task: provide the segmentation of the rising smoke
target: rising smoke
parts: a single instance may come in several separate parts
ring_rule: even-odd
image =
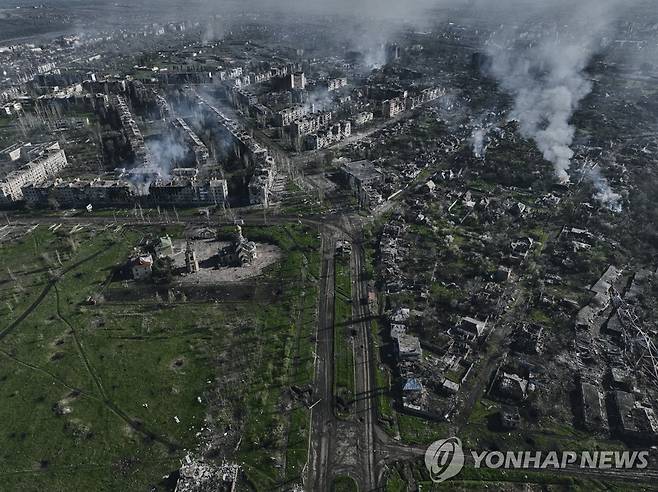
[[[236,9],[246,12],[258,12],[261,17],[296,19],[304,17],[332,26],[331,36],[347,49],[356,49],[365,54],[370,65],[377,66],[383,62],[383,45],[396,39],[405,26],[423,29],[434,23],[449,21],[498,26],[493,34],[484,41],[484,50],[492,60],[490,73],[514,99],[510,117],[518,121],[521,133],[534,141],[546,160],[553,164],[557,179],[568,182],[573,154],[572,146],[576,129],[571,120],[582,101],[592,91],[592,83],[588,78],[586,70],[593,57],[612,39],[616,25],[639,0],[499,0],[409,0],[405,2],[390,0],[279,0],[242,0]],[[482,126],[473,131],[471,142],[477,155],[483,157],[486,150],[486,128]],[[225,5],[202,1],[210,14],[218,15]],[[607,184],[601,173],[594,183]],[[209,30],[205,38],[210,41],[217,34]],[[606,200],[609,195],[597,193],[597,199]]]
[[[487,138],[487,130],[481,127],[476,127],[473,131],[470,138],[474,157],[478,159],[482,159],[486,156],[487,144],[486,138]]]
[[[491,60],[490,73],[513,98],[513,106],[509,117],[518,121],[521,133],[535,142],[545,159],[553,164],[557,179],[562,182],[569,182],[569,172],[574,154],[572,147],[576,130],[571,120],[582,101],[592,91],[592,83],[588,78],[586,70],[593,57],[603,49],[614,39],[615,29],[637,0],[503,0],[494,4],[489,0],[412,0],[404,2],[365,0],[361,2],[309,0],[303,3],[302,11],[353,15],[353,19],[371,19],[370,27],[345,36],[360,48],[368,45],[363,39],[370,39],[370,48],[375,44],[381,46],[395,35],[404,24],[425,27],[428,17],[440,22],[442,14],[457,22],[476,19],[499,23],[499,27],[483,42],[485,51]],[[488,126],[481,124],[475,126],[471,136],[471,142],[476,158],[483,158],[486,153]],[[597,188],[596,199],[608,205],[618,199],[600,171],[595,179],[591,179]],[[294,3],[299,6],[295,0],[283,0],[284,4]],[[381,61],[373,60],[372,65],[377,66]],[[368,49],[369,53],[377,53],[375,49]]]
[[[344,15],[350,15],[355,19],[371,19],[364,30],[356,30],[357,34],[346,34],[357,46],[364,47],[366,38],[380,46],[391,38],[404,23],[424,27],[429,17],[440,22],[438,9],[444,8],[445,15],[456,21],[477,19],[500,25],[484,43],[484,49],[491,59],[490,73],[514,99],[510,117],[518,121],[521,133],[535,142],[545,159],[553,164],[557,179],[562,182],[569,182],[569,172],[574,154],[572,147],[576,130],[571,121],[581,102],[592,91],[592,83],[588,78],[586,70],[593,57],[612,40],[618,24],[638,0],[504,0],[493,3],[489,0],[412,0],[405,2],[366,0],[359,2],[336,0],[329,2],[314,0],[299,2],[295,0],[282,0],[278,5],[289,7],[294,4],[299,12]],[[593,182],[597,188],[596,199],[612,208],[611,203],[618,203],[618,196],[612,192],[604,176],[599,172]],[[483,158],[486,151],[488,129],[483,124],[475,127],[470,137],[476,158]]]
[[[183,162],[187,155],[188,149],[171,135],[167,135],[163,138],[146,142],[147,156],[144,163],[130,170],[127,177],[139,194],[147,194],[152,183],[157,180],[167,180],[171,178],[173,169],[178,165]]]
[[[474,157],[478,159],[484,160],[490,143],[490,134],[495,128],[500,117],[498,113],[490,111],[489,113],[479,115],[470,123],[473,128],[470,138],[470,142]]]
[[[618,213],[622,211],[622,198],[620,194],[614,192],[611,188],[607,179],[602,175],[598,166],[596,166],[588,172],[586,176],[593,186],[595,190],[594,199],[610,211]]]
[[[334,103],[330,93],[324,88],[319,87],[311,91],[310,91],[305,102],[305,107],[309,112],[313,112],[326,111],[331,109]]]
[[[179,141],[169,134],[163,138],[147,142],[147,146],[150,156],[150,164],[151,169],[156,171],[163,179],[171,177],[171,170],[178,164],[183,162],[187,154],[187,148]]]
[[[553,164],[557,179],[561,182],[569,182],[569,171],[574,154],[572,146],[576,129],[572,123],[572,117],[582,101],[592,90],[592,82],[587,78],[586,69],[593,57],[609,43],[621,14],[621,2],[614,0],[588,0],[568,4],[558,1],[551,2],[543,11],[533,12],[537,17],[528,19],[511,29],[505,25],[486,42],[486,50],[491,59],[491,73],[514,98],[513,106],[510,117],[518,121],[522,136],[533,139],[546,160]],[[598,169],[590,177],[597,191],[593,198],[614,212],[620,210],[620,196],[612,191],[606,179]]]

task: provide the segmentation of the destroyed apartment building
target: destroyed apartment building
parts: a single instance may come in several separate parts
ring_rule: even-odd
[[[410,94],[404,90],[400,96],[384,100],[381,104],[381,112],[383,117],[388,118],[392,118],[404,112],[415,109],[424,104],[435,100],[444,95],[445,95],[445,90],[437,88],[427,88],[416,94]]]
[[[259,204],[268,207],[273,191],[272,189],[276,175],[276,164],[274,159],[267,150],[255,141],[240,124],[229,118],[215,107],[209,104],[201,97],[197,96],[198,101],[207,118],[212,121],[213,137],[217,148],[222,150],[225,158],[237,160],[245,170],[251,174],[248,184],[249,203],[253,205]]]
[[[223,205],[228,199],[228,188],[226,180],[213,178],[200,180],[194,177],[174,177],[166,180],[157,179],[149,185],[148,194],[141,194],[127,179],[105,179],[97,178],[89,180],[78,179],[68,180],[57,179],[34,185],[29,185],[23,188],[24,200],[29,207],[42,208],[51,206],[66,207],[84,207],[88,205],[99,208],[110,207],[126,207],[138,204],[142,206],[180,206]]]
[[[2,151],[9,159],[5,163],[0,162],[3,172],[10,171],[0,180],[0,205],[11,205],[24,200],[23,188],[42,184],[50,179],[56,178],[61,171],[69,165],[66,155],[57,142],[37,145],[28,144]]]
[[[179,139],[185,143],[188,147],[193,156],[194,167],[200,170],[204,170],[208,163],[210,156],[208,149],[198,136],[182,118],[177,118],[172,121],[172,125]]]
[[[383,199],[377,188],[384,180],[384,175],[381,170],[368,160],[357,161],[345,163],[340,167],[340,171],[342,179],[357,197],[359,205],[364,208],[372,208],[381,203]]]
[[[134,166],[148,166],[149,160],[149,156],[141,130],[139,128],[124,96],[120,95],[115,95],[110,99],[111,107],[118,112],[119,117],[121,124],[122,132],[132,152]]]

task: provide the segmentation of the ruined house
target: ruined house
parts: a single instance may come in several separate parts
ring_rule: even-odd
[[[634,395],[627,392],[618,390],[613,393],[612,398],[612,415],[616,431],[621,437],[638,442],[654,442],[658,441],[658,423],[653,408],[635,401]]]
[[[504,406],[498,414],[498,422],[501,428],[507,430],[514,430],[518,428],[520,424],[521,419],[519,411],[517,407],[512,407]]]
[[[141,280],[145,279],[150,278],[152,272],[153,260],[152,256],[150,255],[140,255],[130,259],[130,265],[132,277],[136,280]]]
[[[505,401],[514,401],[516,402],[525,400],[528,395],[529,384],[528,380],[517,374],[499,371],[496,376],[492,388],[492,393],[497,397]]]
[[[583,428],[589,431],[601,431],[607,429],[607,423],[604,414],[604,403],[603,396],[598,387],[591,383],[585,381],[581,381],[578,386],[577,390],[577,404],[579,421]]]
[[[420,343],[420,341],[417,337],[404,333],[396,337],[396,345],[398,358],[401,360],[419,360],[422,356],[422,349]]]
[[[413,378],[407,378],[402,389],[403,401],[403,405],[407,408],[416,409],[420,409],[422,405],[423,391],[423,387],[421,383],[418,379],[411,377]]]
[[[471,317],[463,317],[460,324],[457,328],[457,332],[462,336],[467,339],[472,341],[482,336],[486,329],[486,321],[481,321]]]
[[[534,355],[541,354],[543,347],[543,327],[540,325],[523,323],[516,328],[512,336],[512,340],[511,347],[514,351],[527,354]]]

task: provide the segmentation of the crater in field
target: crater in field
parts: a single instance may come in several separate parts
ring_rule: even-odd
[[[56,352],[50,357],[50,361],[56,361],[60,360],[64,358],[65,354],[64,352]]]

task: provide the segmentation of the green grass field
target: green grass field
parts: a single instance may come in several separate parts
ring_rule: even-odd
[[[334,394],[348,403],[354,399],[354,356],[351,332],[352,308],[352,298],[351,277],[349,261],[349,257],[337,257],[335,263],[335,319],[334,358],[335,362],[334,387]]]

